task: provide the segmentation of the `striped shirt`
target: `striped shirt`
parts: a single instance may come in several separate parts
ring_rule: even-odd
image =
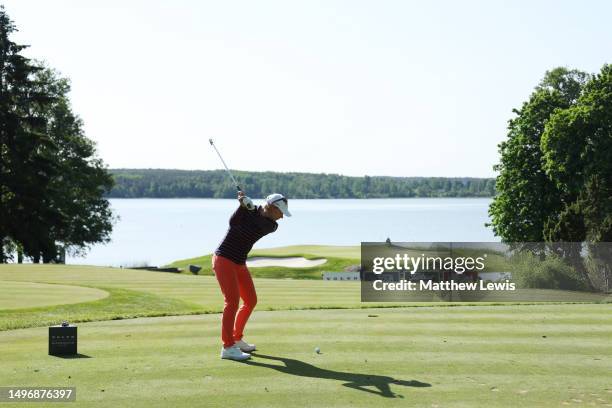
[[[242,265],[246,264],[247,255],[252,248],[255,242],[264,236],[276,230],[278,226],[277,222],[260,214],[262,207],[258,206],[255,210],[250,211],[241,205],[234,213],[231,217],[229,223],[230,226],[224,238],[214,253],[229,259],[237,264]]]

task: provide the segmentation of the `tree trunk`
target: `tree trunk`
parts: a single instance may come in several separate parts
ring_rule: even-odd
[[[592,280],[589,274],[582,258],[578,258],[575,262],[572,263],[572,265],[583,279],[584,279],[588,286],[589,290],[594,292],[597,290],[595,285]]]
[[[555,242],[550,245],[554,252],[562,258],[567,265],[571,266],[586,284],[589,291],[596,291],[596,286],[593,282],[585,264],[585,260],[582,255],[583,246],[582,242]]]

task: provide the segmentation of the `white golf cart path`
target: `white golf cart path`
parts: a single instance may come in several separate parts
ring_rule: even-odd
[[[328,261],[324,259],[309,260],[303,257],[286,257],[282,258],[270,257],[253,257],[247,259],[246,263],[248,267],[263,267],[276,266],[298,268],[306,268],[321,265]]]

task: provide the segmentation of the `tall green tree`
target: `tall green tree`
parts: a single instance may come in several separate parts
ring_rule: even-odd
[[[585,240],[593,242],[612,242],[612,65],[605,65],[597,75],[587,83],[581,96],[573,107],[554,113],[547,124],[541,143],[544,159],[544,168],[547,175],[566,198],[561,211],[549,220],[545,233],[550,240],[555,240],[574,233],[579,227]]]
[[[496,180],[497,193],[489,209],[494,233],[505,242],[541,242],[545,240],[545,227],[549,222],[549,217],[561,211],[566,193],[558,184],[553,182],[545,172],[543,153],[540,146],[543,134],[552,114],[559,110],[567,109],[575,104],[588,77],[587,73],[563,68],[556,68],[546,73],[543,79],[520,109],[513,111],[517,116],[509,121],[508,130],[508,138],[499,145],[500,161],[494,168],[499,174]],[[582,231],[565,230],[564,240],[580,240]]]
[[[535,251],[553,251],[565,259],[592,289],[597,286],[587,271],[584,256],[584,241],[589,249],[589,256],[595,258],[599,264],[609,264],[612,259],[609,245],[597,244],[612,241],[612,68],[606,64],[598,75],[593,76],[561,68],[548,72],[542,82],[510,123],[508,140],[500,145],[501,163],[495,167],[501,172],[497,179],[497,194],[490,208],[494,232],[507,242],[546,242]],[[609,267],[605,280],[609,283]]]
[[[577,270],[582,273],[592,286],[608,290],[612,287],[612,249],[609,244],[612,240],[612,65],[604,65],[600,72],[588,82],[576,104],[569,108],[553,114],[545,129],[541,145],[544,156],[544,168],[548,176],[562,192],[566,199],[560,212],[551,217],[545,229],[545,236],[552,241],[579,234],[588,242],[589,256],[592,263],[598,264],[594,281],[582,265],[577,265]],[[578,249],[571,249],[571,259],[579,259]]]
[[[16,29],[4,10],[0,6],[0,155],[0,254],[0,261],[5,262],[11,257],[6,249],[17,250],[36,262],[51,262],[64,247],[76,253],[84,251],[93,243],[107,241],[112,227],[112,214],[107,200],[103,198],[113,185],[112,178],[96,154],[94,144],[85,137],[81,120],[72,112],[68,97],[70,89],[69,82],[52,70],[23,57],[20,53],[25,47],[12,42],[9,37]]]
[[[60,176],[50,179],[46,205],[57,215],[50,227],[47,236],[55,245],[54,251],[43,254],[45,261],[55,258],[59,249],[66,248],[72,253],[82,253],[95,243],[108,242],[114,218],[108,200],[103,197],[113,188],[114,181],[103,162],[97,155],[94,143],[85,136],[82,120],[72,112],[68,96],[70,89],[69,81],[50,68],[45,68],[35,74],[36,81],[42,92],[52,97],[50,103],[36,107],[47,121],[47,134],[54,145],[56,153],[55,163],[59,170]]]
[[[0,5],[0,182],[0,241],[4,244],[11,242],[11,246],[30,254],[41,253],[50,243],[45,237],[45,231],[54,215],[44,204],[47,187],[51,178],[59,173],[54,161],[54,146],[46,134],[46,119],[33,110],[34,106],[44,105],[50,102],[50,96],[38,92],[33,76],[41,69],[19,53],[26,47],[12,42],[9,37],[16,29],[4,9]],[[5,261],[9,256],[2,245],[0,252],[0,261]]]

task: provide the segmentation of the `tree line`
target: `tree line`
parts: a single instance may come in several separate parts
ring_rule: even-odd
[[[495,192],[495,180],[491,178],[400,177],[367,176],[361,177],[352,177],[332,174],[262,172],[232,171],[235,177],[247,194],[254,198],[262,198],[277,191],[291,198],[315,199],[320,198],[388,198],[413,197],[492,197]],[[115,183],[107,198],[234,198],[236,194],[236,188],[231,182],[225,170],[197,171],[158,169],[110,169]]]

